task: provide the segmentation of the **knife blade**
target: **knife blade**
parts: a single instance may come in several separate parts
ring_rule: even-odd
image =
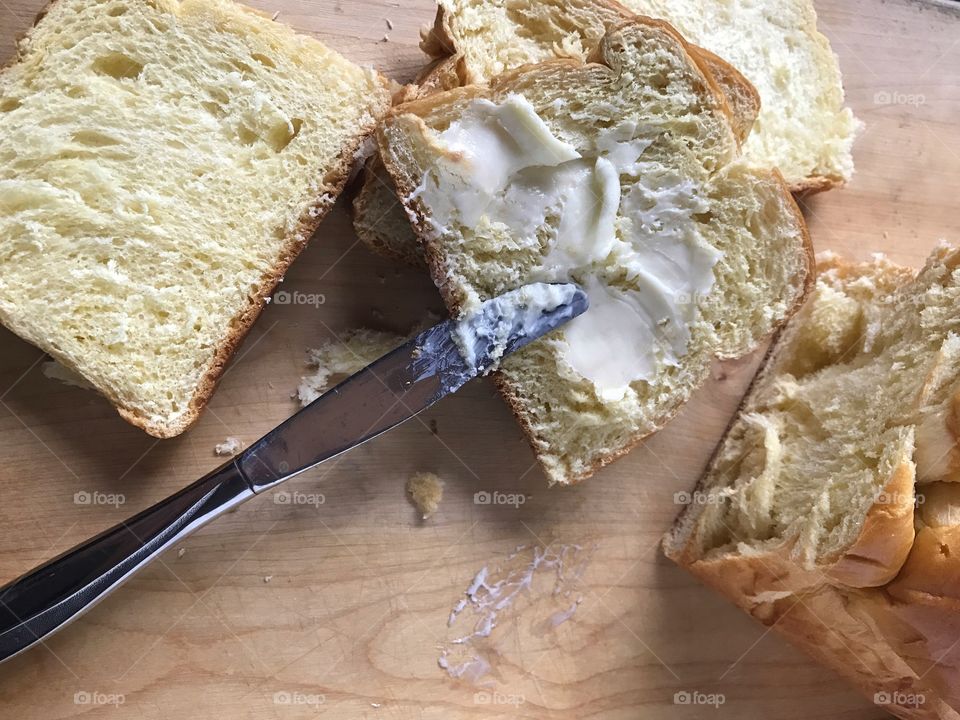
[[[499,360],[586,311],[588,303],[585,293],[573,284],[536,284],[525,286],[485,302],[458,320],[447,320],[423,332],[333,388],[219,468],[175,494],[23,575],[0,589],[0,663],[33,646],[79,617],[164,551],[216,517],[263,492],[402,423],[495,366]]]

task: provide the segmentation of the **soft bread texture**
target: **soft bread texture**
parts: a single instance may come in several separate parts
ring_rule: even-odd
[[[581,213],[550,210],[534,231],[519,233],[510,219],[485,212],[476,223],[439,220],[423,198],[439,167],[458,166],[459,156],[443,147],[440,134],[455,124],[470,123],[485,107],[529,105],[544,128],[576,149],[587,164],[619,155],[632,143],[643,143],[637,169],[621,169],[616,201],[621,202],[614,244],[618,250],[578,263],[564,278],[634,298],[646,297],[617,253],[628,246],[641,252],[661,241],[668,256],[672,242],[694,256],[708,246],[721,255],[712,267],[711,292],[670,300],[684,306],[686,321],[674,323],[659,317],[655,339],[687,330],[690,338],[676,363],[657,360],[647,379],[631,381],[620,398],[610,399],[590,380],[569,366],[569,328],[526,348],[505,361],[497,379],[552,483],[571,483],[584,479],[663,425],[706,377],[711,357],[735,357],[751,350],[797,308],[811,280],[811,249],[802,218],[780,176],[742,164],[729,106],[715,81],[682,38],[665,23],[637,17],[605,35],[592,62],[554,60],[505,74],[486,87],[473,86],[438,94],[395,108],[377,133],[381,154],[424,243],[433,276],[451,312],[544,276],[545,260],[557,247],[564,227],[594,213],[597,202]],[[600,150],[612,132],[623,140],[608,154]],[[640,355],[650,348],[630,347],[625,352]],[[454,184],[442,186],[451,198],[457,192]],[[587,323],[598,311],[593,306],[583,318]],[[640,233],[645,239],[634,242],[630,233]]]
[[[485,84],[501,72],[551,59],[574,58],[583,61],[607,31],[634,17],[624,6],[605,0],[545,0],[535,4],[523,3],[525,10],[516,7],[505,16],[503,8],[492,2],[450,4],[441,2],[433,29],[424,34],[422,45],[425,52],[436,58],[421,75],[398,99],[407,102],[438,92],[469,84]],[[407,265],[424,267],[423,254],[401,204],[397,200],[393,183],[378,157],[374,156],[367,164],[363,185],[354,201],[354,224],[359,237],[375,252]],[[730,109],[735,134],[743,142],[752,128],[760,110],[760,95],[740,72],[704,48],[689,47],[690,54],[713,76]],[[461,12],[468,27],[462,34],[457,31]],[[496,54],[496,63],[481,56],[487,52]],[[475,52],[458,52],[460,46],[474,48]],[[479,13],[471,25],[470,18],[473,11]]]
[[[848,181],[853,173],[852,146],[859,124],[845,104],[839,66],[826,38],[817,29],[817,17],[811,0],[785,0],[752,2],[743,0],[623,0],[622,4],[631,12],[667,21],[690,42],[708,50],[742,72],[759,93],[761,103],[758,120],[744,148],[744,157],[752,164],[768,168],[778,168],[794,191],[823,190]],[[589,53],[600,36],[598,18],[605,11],[590,9],[590,3],[474,0],[439,0],[440,11],[432,31],[422,45],[433,56],[459,55],[464,83],[481,82],[507,69],[544,59],[544,46],[578,59]],[[614,12],[618,4],[603,1],[606,12]]]
[[[831,255],[822,259],[812,297],[783,332],[699,485],[664,544],[667,555],[762,622],[772,626],[826,664],[852,680],[885,709],[903,718],[957,718],[960,707],[960,486],[957,482],[960,378],[960,249],[939,247],[919,275],[879,258],[864,264],[848,264]]]
[[[123,418],[160,438],[178,435],[197,419],[232,353],[258,315],[270,293],[342,190],[355,150],[391,104],[386,80],[256,11],[224,0],[58,0],[21,43],[16,61],[0,74],[0,322],[84,377],[116,405]]]

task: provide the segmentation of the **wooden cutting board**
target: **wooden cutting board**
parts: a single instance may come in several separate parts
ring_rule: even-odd
[[[213,524],[164,557],[66,631],[0,668],[0,717],[27,720],[75,717],[344,718],[880,718],[883,711],[663,559],[657,542],[679,509],[674,494],[691,489],[758,364],[756,357],[715,367],[711,382],[668,428],[579,488],[548,490],[518,429],[489,384],[480,381],[416,420],[293,482],[284,496],[259,498]],[[294,410],[291,394],[304,371],[305,350],[358,326],[404,331],[440,304],[428,279],[373,257],[355,239],[343,207],[336,208],[285,280],[285,290],[325,295],[322,306],[270,306],[253,329],[198,427],[179,439],[159,443],[126,424],[98,396],[44,377],[40,352],[0,329],[0,580],[13,577],[187,484],[219,463],[212,448],[230,435],[250,442]],[[880,250],[900,262],[918,265],[940,237],[959,240],[954,219],[960,187],[960,10],[951,2],[892,0],[820,0],[821,25],[841,59],[849,101],[867,127],[856,146],[857,176],[848,188],[804,201],[816,246],[862,259]],[[433,18],[428,0],[259,0],[255,4],[402,82],[421,66],[417,30]],[[404,481],[424,469],[446,479],[446,497],[437,516],[422,522],[404,498]],[[6,58],[45,0],[0,0],[0,53]],[[469,607],[447,621],[478,573],[484,569],[510,601],[495,615]],[[490,635],[459,646],[451,641],[494,619]],[[685,705],[683,693],[713,694],[716,707]],[[511,504],[482,504],[494,491]]]

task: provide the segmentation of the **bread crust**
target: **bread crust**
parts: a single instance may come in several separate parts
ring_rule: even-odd
[[[552,484],[576,484],[626,454],[676,415],[683,403],[680,399],[655,420],[650,430],[639,434],[614,452],[594,459],[589,468],[581,472],[566,472],[560,477],[552,471],[538,447],[538,437],[518,390],[502,372],[496,372],[494,382],[525,434],[538,460]],[[449,280],[445,261],[438,240],[432,236],[423,216],[408,206],[407,213],[420,240],[427,265],[446,305],[453,314],[459,311],[465,299]],[[685,52],[690,63],[700,71],[721,112],[727,119],[734,134],[735,118],[722,90],[712,76],[705,60],[694,57],[687,42],[665,21],[633,15],[610,33],[636,22],[654,27],[671,36]],[[776,332],[799,308],[813,285],[814,249],[801,212],[777,170],[769,172],[780,189],[785,204],[794,217],[795,224],[802,229],[802,241],[806,269],[801,290],[791,310],[770,332]],[[581,67],[578,60],[555,59],[534,66],[522,67],[505,73],[491,81],[490,93],[511,85],[513,79],[531,71],[543,72],[544,68]],[[389,117],[397,119],[403,116],[418,116],[426,113],[437,103],[434,97],[428,96],[416,101],[393,108]],[[401,197],[408,197],[415,191],[391,154],[381,152],[382,160],[396,183]],[[601,41],[589,60],[609,68],[605,42]],[[475,85],[451,91],[459,94],[459,99],[468,99],[484,91]],[[382,151],[391,145],[385,129],[381,128],[377,135]],[[718,57],[714,64],[727,65]]]
[[[213,394],[228,365],[229,361],[265,307],[269,298],[296,258],[308,244],[309,240],[334,205],[349,179],[354,156],[366,137],[373,133],[377,123],[389,110],[390,81],[378,72],[374,75],[385,91],[384,99],[378,108],[371,108],[371,121],[361,128],[352,140],[344,144],[337,161],[325,176],[325,190],[303,210],[296,228],[287,237],[275,264],[264,273],[256,290],[250,297],[248,303],[231,321],[231,329],[216,347],[209,368],[201,378],[189,402],[187,411],[174,422],[156,422],[134,408],[127,407],[106,388],[96,388],[113,405],[121,418],[156,438],[167,439],[180,435],[196,423]],[[52,0],[35,16],[33,25],[22,33],[21,40],[34,31],[41,20],[50,12],[57,0]],[[19,45],[14,57],[0,68],[0,74],[21,61]],[[54,358],[76,371],[71,363],[50,348],[39,345]],[[265,18],[270,17],[266,13],[237,3],[238,8]]]

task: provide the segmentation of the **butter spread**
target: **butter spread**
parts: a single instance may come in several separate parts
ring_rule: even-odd
[[[697,184],[670,168],[642,157],[656,138],[655,131],[628,121],[596,133],[592,147],[582,153],[554,134],[527,99],[514,93],[498,104],[484,99],[474,100],[454,123],[430,138],[442,157],[425,175],[415,193],[428,211],[428,220],[439,235],[450,225],[501,227],[518,246],[537,249],[541,261],[526,273],[526,280],[581,283],[590,300],[590,310],[563,327],[563,341],[557,341],[561,368],[590,381],[604,400],[621,400],[631,392],[631,383],[654,379],[661,364],[676,365],[687,352],[699,301],[714,285],[713,267],[723,255],[704,240],[694,216],[709,210]]]

